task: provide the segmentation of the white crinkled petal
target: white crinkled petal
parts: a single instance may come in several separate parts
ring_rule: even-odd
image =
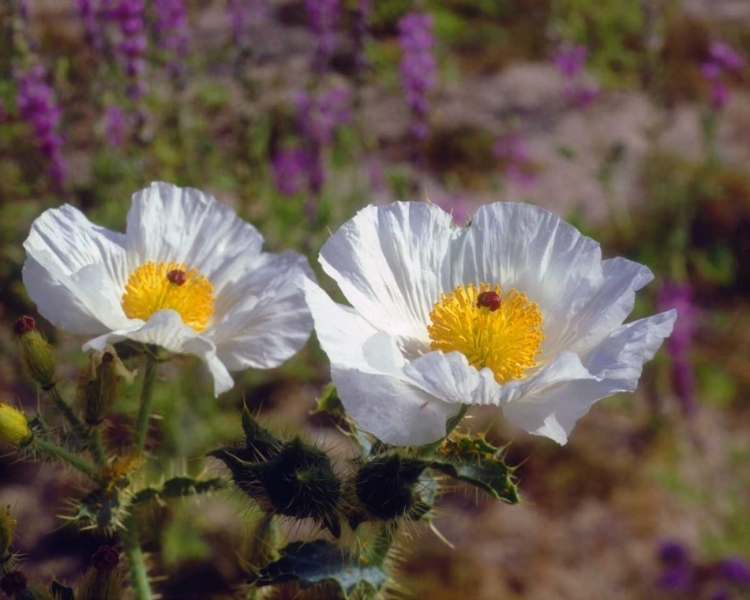
[[[538,303],[544,317],[545,339],[542,348],[544,355],[555,355],[563,347],[558,341],[567,335],[569,326],[578,309],[603,281],[600,245],[554,214],[541,208],[526,204],[499,202],[480,207],[469,227],[463,243],[453,252],[458,265],[455,269],[453,285],[482,282],[501,285],[504,290],[514,287],[527,295],[530,301]]]
[[[23,279],[30,297],[37,304],[39,312],[57,326],[75,333],[86,334],[98,333],[106,329],[125,326],[128,322],[121,308],[119,294],[128,275],[123,236],[94,225],[79,211],[67,204],[62,208],[48,210],[35,220],[24,246],[28,256],[23,268]]]
[[[134,194],[133,201],[127,220],[127,236],[129,264],[131,269],[150,261],[159,262],[171,261],[186,263],[189,268],[196,268],[211,281],[216,295],[220,294],[224,286],[239,281],[247,271],[252,261],[261,251],[263,239],[255,227],[238,217],[233,209],[217,200],[211,195],[192,188],[181,188],[164,182],[155,182],[149,187]]]
[[[179,314],[171,310],[162,310],[151,316],[147,322],[135,321],[137,324],[130,328],[112,331],[88,341],[83,347],[84,352],[92,349],[103,351],[107,344],[113,344],[127,339],[146,344],[153,344],[175,353],[196,355],[205,362],[214,379],[214,387],[216,396],[232,388],[234,383],[226,367],[217,356],[215,344],[199,334],[193,329],[183,323]]]
[[[232,370],[250,367],[261,368],[271,368],[279,365],[299,351],[308,340],[314,324],[301,287],[303,279],[314,276],[305,257],[293,252],[286,252],[281,254],[263,254],[254,262],[252,267],[239,282],[217,299],[217,313],[226,312],[222,320],[204,334],[216,343],[219,358]]]
[[[303,284],[305,297],[314,319],[316,333],[321,346],[327,354],[333,367],[339,367],[370,374],[398,374],[405,363],[394,337],[378,330],[351,308],[337,304],[313,281],[306,279]],[[342,395],[342,401],[346,401]]]
[[[618,392],[631,392],[635,390],[642,371],[643,364],[652,358],[665,338],[670,335],[676,318],[676,311],[670,311],[628,324],[614,331],[583,357],[582,363],[594,378],[587,380],[575,381],[546,390],[542,393],[532,393],[502,407],[504,414],[509,421],[531,433],[548,437],[561,444],[565,443],[577,420],[587,413],[593,403],[602,398]]]
[[[367,373],[335,366],[331,370],[332,380],[347,411],[362,429],[372,433],[384,442],[397,445],[420,445],[434,442],[445,435],[446,421],[460,410],[460,405],[441,401],[411,384],[391,375]]]
[[[451,216],[439,207],[425,203],[412,202],[365,208],[333,234],[320,251],[320,261],[325,271],[335,279],[353,307],[375,327],[390,334],[428,341],[426,327],[433,306],[447,286],[450,273],[450,249],[452,241],[463,234],[463,230],[453,227]]]

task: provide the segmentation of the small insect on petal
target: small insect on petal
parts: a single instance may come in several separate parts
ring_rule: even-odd
[[[477,298],[477,308],[487,307],[492,312],[493,312],[499,309],[501,305],[501,298],[496,292],[492,291],[486,291],[479,294]]]
[[[184,270],[175,269],[167,273],[167,278],[169,282],[179,286],[183,285],[186,282],[187,276]]]

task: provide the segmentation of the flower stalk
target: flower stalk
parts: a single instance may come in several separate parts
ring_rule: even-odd
[[[144,449],[153,398],[153,389],[157,371],[157,358],[154,354],[148,353],[146,360],[146,366],[141,395],[141,403],[138,414],[136,424],[135,451],[136,455],[140,454]]]
[[[144,555],[138,537],[138,531],[136,517],[132,513],[126,518],[123,537],[124,551],[128,565],[129,572],[134,600],[152,600],[153,596],[148,579],[147,569]]]
[[[35,436],[28,444],[29,447],[41,453],[57,459],[70,465],[87,476],[99,485],[103,484],[102,479],[96,468],[90,463],[74,454],[51,442]]]

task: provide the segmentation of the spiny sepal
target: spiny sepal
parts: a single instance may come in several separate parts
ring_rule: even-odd
[[[429,466],[426,461],[402,456],[398,454],[388,454],[375,457],[359,467],[353,481],[353,511],[349,516],[350,525],[355,528],[363,521],[389,521],[402,517],[412,520],[420,519],[429,512],[431,505],[422,497],[421,480],[425,469]]]
[[[222,448],[208,453],[223,462],[230,470],[237,486],[258,503],[265,512],[301,519],[311,518],[326,528],[337,538],[341,533],[339,506],[341,495],[341,481],[332,468],[331,459],[324,451],[296,437],[286,442],[280,441],[258,425],[245,410],[243,414],[243,424],[247,437],[244,448]]]
[[[489,443],[480,435],[456,434],[454,433],[443,441],[435,456],[430,459],[429,467],[452,478],[480,488],[494,498],[510,504],[515,504],[520,501],[513,468],[504,463],[504,455],[505,447],[497,447]]]
[[[283,549],[281,558],[260,570],[253,584],[260,587],[291,582],[297,582],[302,590],[316,586],[328,586],[332,593],[326,597],[340,597],[346,600],[372,598],[388,583],[388,576],[380,563],[373,563],[362,557],[324,540],[316,540],[311,542],[293,542]]]

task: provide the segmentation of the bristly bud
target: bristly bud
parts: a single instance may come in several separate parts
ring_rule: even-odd
[[[81,580],[78,587],[76,600],[121,600],[124,590],[124,576],[118,567],[120,559],[119,553],[114,547],[105,545],[100,547],[92,556],[91,561],[92,565]]]
[[[12,597],[17,594],[21,594],[26,591],[27,585],[27,578],[21,571],[13,571],[3,576],[0,580],[0,588],[7,596]]]
[[[298,437],[288,442],[282,442],[265,430],[245,411],[243,415],[243,424],[247,437],[245,448],[224,448],[208,453],[224,462],[231,472],[235,483],[269,514],[283,515],[300,519],[310,518],[323,525],[336,537],[340,537],[341,529],[338,509],[341,496],[341,481],[332,468],[330,457],[316,446],[304,442]]]
[[[78,388],[78,398],[83,409],[86,422],[90,425],[96,425],[100,424],[116,400],[119,382],[123,378],[132,383],[133,375],[124,366],[117,355],[113,347],[108,345],[104,352],[94,351],[90,352],[90,364],[79,373]]]
[[[33,435],[29,426],[28,422],[24,413],[10,406],[0,402],[0,439],[14,445],[24,445],[30,441]]]
[[[13,542],[15,533],[15,529],[17,522],[11,517],[9,504],[5,509],[0,508],[0,565],[7,563],[11,556],[10,547]]]
[[[429,505],[423,501],[417,489],[420,477],[428,465],[425,461],[403,457],[397,454],[376,457],[358,469],[354,482],[354,490],[356,497],[356,507],[361,513],[350,518],[353,528],[363,520],[373,520],[388,521],[404,516],[413,520],[419,519],[429,511]]]
[[[55,360],[50,346],[36,329],[33,318],[29,317],[21,317],[14,325],[14,331],[18,334],[21,353],[21,358],[24,369],[29,377],[41,385],[43,389],[50,389],[55,384]]]

